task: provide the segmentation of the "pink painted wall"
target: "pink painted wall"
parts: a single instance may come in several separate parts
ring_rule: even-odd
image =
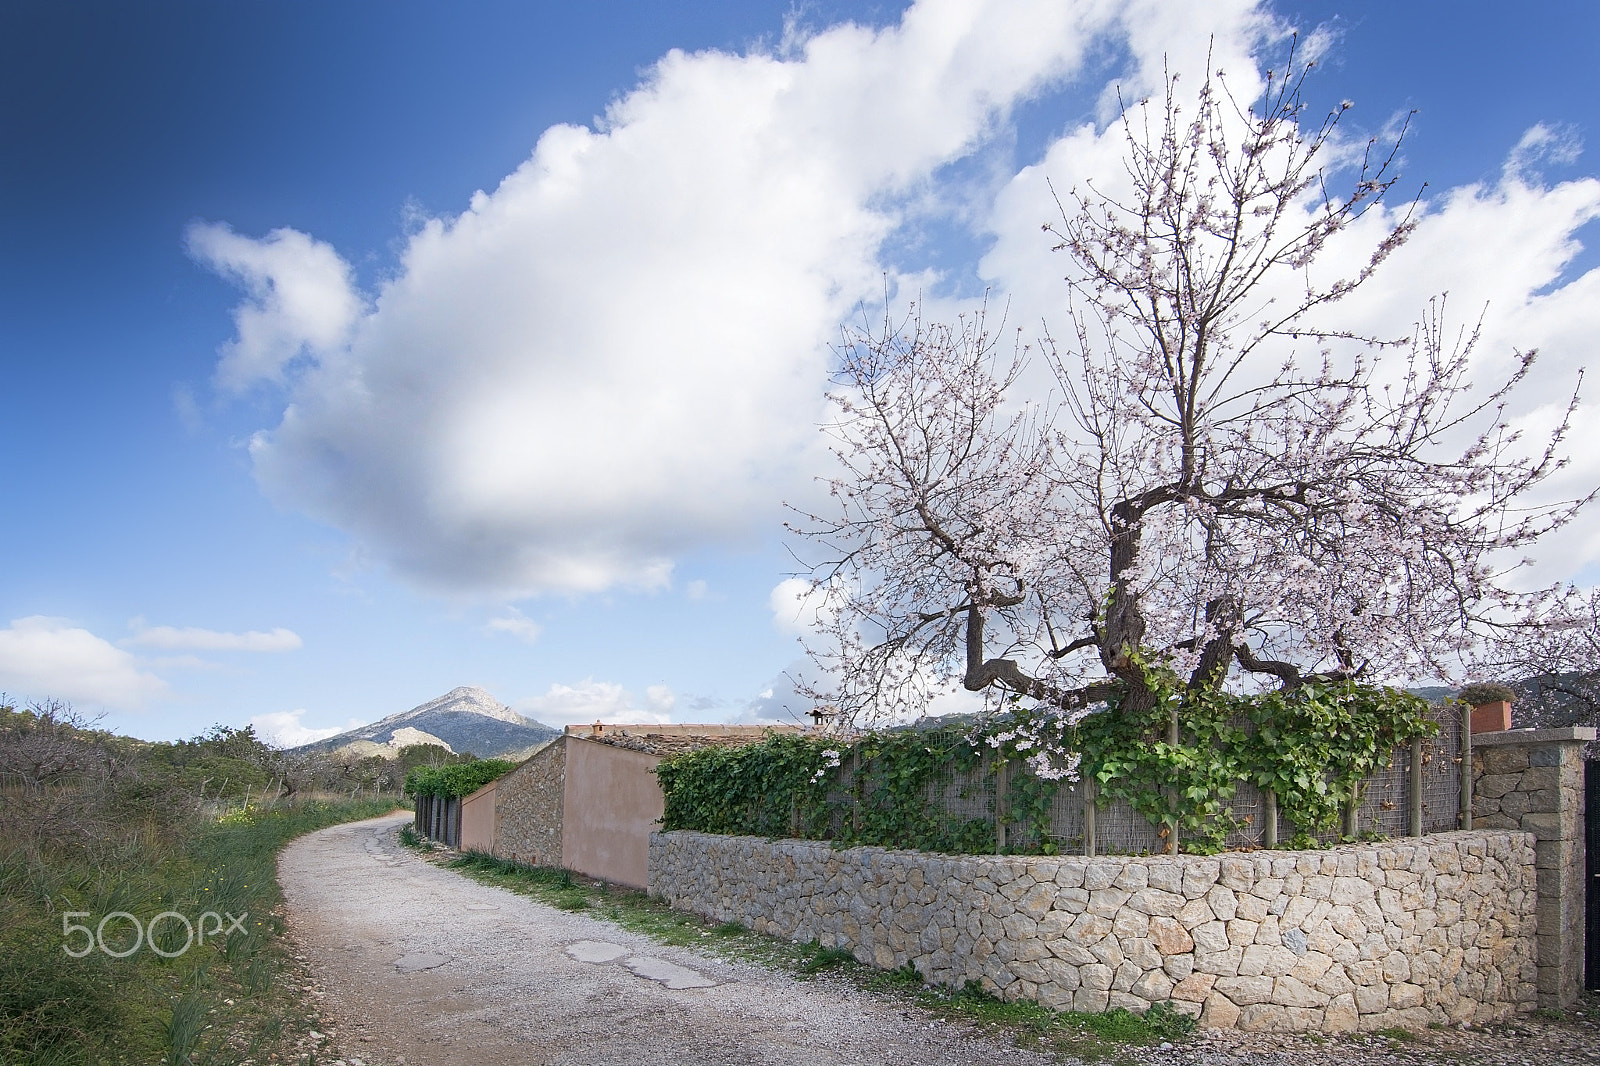
[[[567,761],[563,802],[562,865],[578,873],[643,890],[648,885],[648,842],[664,810],[664,798],[657,779],[651,771],[660,757],[570,735],[565,738]]]
[[[492,852],[495,844],[495,795],[497,782],[491,782],[461,801],[461,838],[458,846],[462,851],[473,850]]]

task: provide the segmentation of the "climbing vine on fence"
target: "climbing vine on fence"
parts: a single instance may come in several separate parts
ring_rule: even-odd
[[[1141,711],[1116,706],[1084,718],[1076,728],[1084,773],[1094,778],[1100,805],[1122,798],[1166,837],[1176,831],[1186,849],[1198,852],[1220,850],[1233,824],[1225,802],[1233,796],[1249,756],[1246,732],[1234,724],[1245,700],[1220,690],[1189,690],[1173,671],[1163,666],[1144,665],[1145,681],[1157,698],[1149,708]],[[1175,714],[1180,729],[1176,744],[1167,736]]]
[[[1245,704],[1254,727],[1241,768],[1250,781],[1277,794],[1280,809],[1298,829],[1296,844],[1333,825],[1342,807],[1356,799],[1363,780],[1385,764],[1395,747],[1415,737],[1435,735],[1439,725],[1428,717],[1428,703],[1421,697],[1394,689],[1342,683],[1309,683],[1294,690],[1268,692]]]
[[[656,767],[666,799],[663,828],[832,840],[842,845],[878,845],[960,853],[997,850],[996,809],[1013,832],[1004,836],[1006,850],[1050,853],[1056,846],[1049,836],[1052,804],[1062,779],[1093,778],[1099,806],[1122,799],[1166,836],[1177,833],[1183,851],[1219,851],[1234,825],[1228,802],[1243,781],[1275,793],[1280,813],[1299,831],[1291,842],[1302,845],[1331,827],[1370,774],[1382,767],[1397,745],[1438,732],[1425,699],[1397,690],[1349,683],[1318,683],[1250,696],[1190,689],[1163,666],[1146,665],[1147,683],[1158,697],[1146,710],[1110,706],[1084,717],[1015,703],[976,729],[894,730],[866,734],[852,741],[781,733],[749,747],[707,749],[670,757]],[[1010,768],[1002,791],[996,775],[1002,765]]]

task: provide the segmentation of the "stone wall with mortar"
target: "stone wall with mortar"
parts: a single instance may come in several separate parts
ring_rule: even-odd
[[[566,762],[566,745],[562,737],[545,747],[498,780],[495,797],[495,827],[493,853],[500,857],[538,866],[562,866],[563,808]]]
[[[651,836],[649,892],[675,907],[786,938],[848,949],[866,963],[890,970],[910,964],[930,982],[959,986],[973,979],[1007,999],[1033,999],[1053,1008],[1092,1011],[1169,1002],[1207,1026],[1335,1032],[1501,1020],[1536,1007],[1536,869],[1533,837],[1521,831],[1460,832],[1310,852],[1230,853],[1218,856],[1072,858],[955,856],[877,848],[832,849],[827,843],[719,836],[679,831]]]
[[[1586,934],[1584,747],[1596,737],[1592,726],[1490,732],[1473,737],[1473,828],[1523,830],[1534,835],[1538,886],[1538,1001],[1541,1008],[1559,1009],[1575,1003],[1582,990]]]

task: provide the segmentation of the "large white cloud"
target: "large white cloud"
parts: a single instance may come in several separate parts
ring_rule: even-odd
[[[67,620],[41,615],[12,620],[8,628],[0,629],[0,691],[35,699],[52,698],[116,710],[136,710],[167,691],[166,681],[142,669],[135,656]]]
[[[593,128],[551,127],[521,167],[455,217],[430,220],[408,239],[395,272],[370,300],[354,289],[350,269],[326,244],[285,229],[255,241],[218,226],[196,227],[189,240],[196,257],[245,285],[236,340],[222,352],[218,381],[233,390],[283,380],[290,395],[280,423],[252,439],[257,479],[273,498],[349,532],[405,578],[440,589],[513,598],[533,592],[664,586],[683,551],[775,529],[778,500],[802,494],[823,462],[816,432],[834,325],[900,279],[888,250],[915,248],[924,210],[975,193],[957,214],[992,241],[978,271],[1010,303],[1012,324],[1061,323],[1063,261],[1038,231],[1056,213],[1046,178],[1062,191],[1089,178],[1110,189],[1124,173],[1113,105],[1159,89],[1163,69],[1179,70],[1192,90],[1209,62],[1245,100],[1260,82],[1253,49],[1283,29],[1250,0],[1174,4],[1160,0],[924,0],[887,29],[838,26],[765,52],[669,54]],[[1404,333],[1431,294],[1446,289],[1464,319],[1493,298],[1482,350],[1486,370],[1506,364],[1513,347],[1543,346],[1546,360],[1525,404],[1531,425],[1548,416],[1597,324],[1596,278],[1560,281],[1577,228],[1596,215],[1600,183],[1540,181],[1539,158],[1572,159],[1571,134],[1537,126],[1509,155],[1501,180],[1431,196],[1416,235],[1376,282],[1340,308],[1353,325]],[[1081,87],[1100,102],[1100,125],[1068,129],[1036,164],[979,189],[952,162],[1000,167],[1007,112],[1020,101],[1083,73],[1085,54],[1126,59],[1110,77]],[[1333,266],[1354,264],[1359,239],[1328,251]],[[1595,557],[1600,544],[1575,544],[1565,561]],[[1582,427],[1581,450],[1600,445],[1599,424]]]
[[[282,229],[254,244],[224,229],[200,226],[190,237],[198,257],[246,283],[251,293],[218,374],[231,386],[278,378],[295,358],[307,359],[279,425],[256,436],[251,449],[259,481],[273,498],[351,532],[406,577],[448,589],[505,593],[662,586],[684,548],[762,533],[776,525],[778,500],[808,484],[831,334],[856,303],[882,294],[881,244],[938,168],[974,150],[1018,100],[1071,73],[1119,8],[1098,0],[928,0],[882,31],[846,25],[788,42],[780,52],[669,54],[595,128],[551,127],[519,169],[457,217],[429,221],[407,241],[398,270],[363,314],[348,271],[328,260],[326,245]]]

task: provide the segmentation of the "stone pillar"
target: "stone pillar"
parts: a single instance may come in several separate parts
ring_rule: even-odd
[[[1586,899],[1585,842],[1584,745],[1597,737],[1594,727],[1571,727],[1555,729],[1527,729],[1481,734],[1473,737],[1474,828],[1522,829],[1536,836],[1538,892],[1538,1003],[1541,1008],[1562,1009],[1577,1001],[1583,986]]]

